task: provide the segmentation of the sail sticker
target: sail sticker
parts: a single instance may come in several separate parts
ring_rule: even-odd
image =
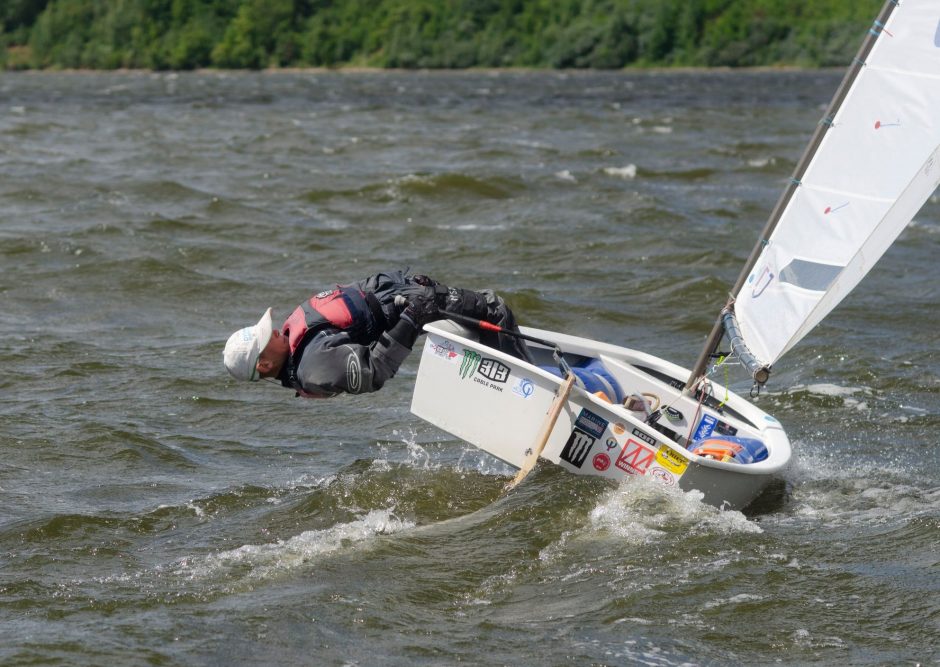
[[[874,123],[874,129],[877,130],[884,128],[893,127],[901,127],[901,122],[899,118],[896,122],[890,123],[885,123],[879,120]]]
[[[694,441],[703,439],[710,436],[718,422],[716,418],[710,415],[704,414],[698,426],[692,439]]]
[[[850,202],[846,202],[835,207],[831,206],[827,206],[824,211],[824,215],[829,215],[835,213],[844,208],[848,206]]]
[[[535,390],[535,385],[529,378],[520,378],[512,388],[513,393],[526,399],[532,396]]]
[[[752,298],[759,298],[774,279],[774,275],[770,270],[769,266],[765,266],[756,279],[755,278],[756,274],[752,274],[748,280],[748,282],[752,284],[752,290],[751,294]]]
[[[575,467],[580,469],[595,443],[595,439],[589,435],[576,428],[571,433],[567,442],[560,455],[560,458]]]
[[[604,472],[609,468],[611,463],[610,458],[606,453],[599,453],[594,456],[593,460],[593,464],[594,468],[600,472]]]
[[[596,438],[602,437],[608,425],[608,421],[586,409],[582,409],[578,417],[575,422],[575,427],[581,428],[582,430],[591,434]]]
[[[838,277],[844,267],[799,259],[793,259],[785,268],[781,270],[779,279],[781,283],[791,284],[797,287],[814,291],[825,292]]]
[[[628,439],[615,464],[620,469],[631,475],[643,475],[655,460],[656,452],[645,445],[633,439]]]

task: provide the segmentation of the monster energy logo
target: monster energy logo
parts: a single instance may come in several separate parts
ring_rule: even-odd
[[[472,350],[464,349],[464,353],[459,372],[461,378],[465,379],[474,373],[479,366],[482,360],[482,356],[478,353]]]

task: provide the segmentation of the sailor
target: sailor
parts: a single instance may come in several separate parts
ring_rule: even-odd
[[[445,286],[423,275],[408,275],[406,271],[395,270],[376,274],[356,283],[336,287],[316,294],[295,308],[279,330],[272,326],[272,308],[267,309],[257,324],[241,329],[230,336],[223,352],[224,366],[238,380],[256,381],[264,378],[295,390],[297,395],[312,398],[328,398],[344,392],[354,394],[377,391],[393,376],[410,352],[424,324],[444,318],[448,312],[487,321],[509,331],[517,331],[514,315],[503,299],[490,290],[478,292]],[[481,342],[526,360],[531,359],[521,340],[510,335],[483,332]]]

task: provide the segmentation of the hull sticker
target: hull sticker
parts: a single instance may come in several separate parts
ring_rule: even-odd
[[[632,433],[639,438],[652,446],[656,446],[657,442],[655,438],[638,428],[634,428]]]
[[[628,439],[620,455],[615,463],[616,467],[631,475],[643,475],[655,460],[656,451],[634,439]]]
[[[595,439],[579,429],[575,428],[572,432],[567,442],[560,455],[560,458],[580,470],[595,443]]]
[[[594,456],[593,460],[593,464],[594,468],[600,472],[604,472],[610,467],[611,461],[609,456],[605,453],[599,453]]]
[[[433,355],[451,362],[456,361],[457,357],[459,356],[454,347],[453,343],[445,339],[442,342],[438,343],[429,338],[429,346],[430,350]]]
[[[712,434],[718,421],[715,417],[705,414],[702,418],[693,436],[693,441],[706,438]]]
[[[601,438],[608,426],[608,421],[586,409],[582,409],[578,417],[575,422],[575,427],[581,429],[597,438]]]
[[[656,454],[656,463],[666,470],[680,476],[684,473],[688,466],[688,461],[664,444],[659,447]]]
[[[535,386],[533,382],[527,378],[520,378],[512,388],[513,393],[526,399],[532,396],[535,391]]]

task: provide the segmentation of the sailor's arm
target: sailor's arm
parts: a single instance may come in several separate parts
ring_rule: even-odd
[[[313,393],[329,393],[344,392],[356,394],[377,391],[393,376],[410,352],[418,335],[418,328],[406,318],[402,318],[394,327],[383,333],[377,341],[367,346],[353,343],[345,332],[322,333],[309,343],[304,351],[297,372],[297,378],[304,389]]]

